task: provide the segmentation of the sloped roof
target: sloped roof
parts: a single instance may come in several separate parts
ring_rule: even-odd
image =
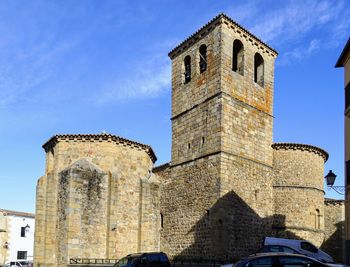
[[[253,39],[260,44],[264,46],[270,50],[273,54],[277,56],[278,52],[258,38],[232,19],[223,13],[221,13],[215,17],[202,27],[182,42],[168,53],[168,56],[172,59],[184,50],[197,41],[203,36],[214,28],[214,26],[218,25],[224,22],[236,27],[243,32],[247,34]]]
[[[340,67],[344,67],[344,63],[345,57],[349,52],[350,54],[350,38],[349,38],[340,56],[337,61],[337,62],[335,66],[336,68]]]

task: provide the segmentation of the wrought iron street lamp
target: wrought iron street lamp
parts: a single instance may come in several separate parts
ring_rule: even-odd
[[[334,186],[335,178],[336,180],[336,175],[330,170],[328,174],[325,177],[328,188],[332,189],[338,193],[342,195],[345,195],[345,186]]]

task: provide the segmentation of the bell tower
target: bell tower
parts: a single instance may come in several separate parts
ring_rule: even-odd
[[[273,153],[272,148],[274,64],[277,52],[225,15],[220,14],[170,52],[169,56],[172,61],[172,157],[169,183],[165,184],[161,202],[165,225],[163,230],[161,243],[165,251],[173,256],[197,258],[211,258],[242,257],[257,250],[256,244],[261,244],[261,239],[271,231],[273,213],[272,176]],[[250,233],[247,239],[246,232]]]
[[[187,39],[169,53],[172,63],[172,164],[178,164],[214,153],[225,152],[236,155],[268,165],[272,165],[272,155],[271,146],[272,142],[274,62],[277,55],[277,52],[229,18],[221,13],[201,29]]]

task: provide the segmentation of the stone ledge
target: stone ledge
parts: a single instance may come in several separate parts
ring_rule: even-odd
[[[272,186],[274,188],[288,188],[299,189],[303,189],[314,190],[322,192],[324,195],[325,193],[325,191],[321,189],[315,187],[309,186],[293,185],[279,185],[277,184]]]
[[[167,162],[169,163],[162,164],[155,167],[154,167],[152,171],[154,172],[154,173],[163,171],[171,166],[171,162]]]
[[[0,212],[7,216],[8,215],[10,215],[22,217],[35,218],[35,214],[31,213],[15,211],[12,210],[0,209]]]

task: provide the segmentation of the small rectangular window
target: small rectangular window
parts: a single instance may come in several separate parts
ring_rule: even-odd
[[[346,178],[347,184],[348,185],[350,185],[350,161],[349,159],[346,163],[346,177],[347,179]]]
[[[21,227],[21,237],[25,237],[26,229],[25,227]]]
[[[27,259],[27,251],[17,251],[17,258],[18,260]]]
[[[191,81],[191,58],[190,56],[186,56],[184,60],[185,71],[184,76],[185,74],[185,79],[184,83],[187,83]]]
[[[349,108],[350,104],[350,82],[349,82],[345,89],[345,110],[347,110]]]
[[[199,49],[199,53],[200,61],[199,60],[200,73],[203,73],[207,68],[207,48],[205,44],[204,44],[202,45],[201,45]]]

